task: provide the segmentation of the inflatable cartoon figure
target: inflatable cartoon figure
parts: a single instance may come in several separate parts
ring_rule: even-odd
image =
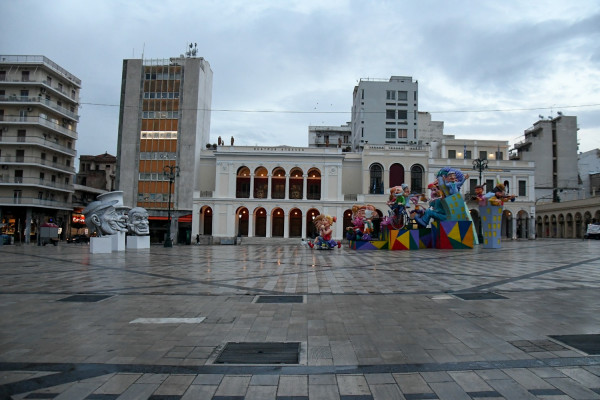
[[[318,231],[318,235],[313,242],[308,243],[311,248],[324,249],[329,249],[333,248],[337,246],[338,248],[341,246],[341,242],[332,239],[332,226],[335,221],[336,223],[336,217],[332,217],[327,215],[320,215],[314,218],[314,224]]]

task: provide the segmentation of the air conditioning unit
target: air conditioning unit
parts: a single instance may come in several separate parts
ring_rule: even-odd
[[[27,107],[27,111],[29,112],[33,111],[33,108],[31,107]]]

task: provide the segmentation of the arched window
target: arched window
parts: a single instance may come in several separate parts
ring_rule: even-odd
[[[303,199],[303,171],[299,168],[294,168],[290,173],[289,186],[290,184],[289,191],[289,199]]]
[[[272,180],[271,191],[271,199],[284,199],[285,195],[286,173],[284,169],[280,167],[278,167],[273,170],[271,180]]]
[[[268,173],[266,168],[262,167],[258,167],[255,171],[254,176],[254,198],[267,198],[268,184]]]
[[[424,169],[421,165],[416,164],[411,167],[411,183],[410,187],[412,193],[424,193],[424,187],[423,183]]]
[[[250,171],[248,167],[243,166],[238,169],[236,179],[236,198],[250,198]]]
[[[321,174],[319,170],[315,168],[308,171],[307,186],[307,199],[312,200],[321,200]]]
[[[390,166],[389,179],[389,187],[391,188],[395,186],[399,186],[405,182],[404,171],[405,173],[404,168],[401,164],[397,163],[395,163]]]
[[[370,177],[369,190],[369,194],[383,194],[384,190],[382,178],[383,178],[383,167],[379,164],[373,164],[370,168]]]

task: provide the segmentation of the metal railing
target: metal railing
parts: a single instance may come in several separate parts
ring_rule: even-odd
[[[68,80],[80,87],[81,85],[81,80],[73,75],[63,68],[51,60],[44,56],[38,55],[0,55],[0,64],[43,64],[56,72]]]
[[[41,187],[69,192],[73,192],[74,189],[74,185],[69,185],[55,181],[54,182],[50,180],[31,177],[0,177],[0,186],[32,186]]]
[[[42,105],[54,110],[76,121],[79,121],[79,117],[76,113],[69,110],[49,100],[39,97],[18,96],[14,95],[2,95],[0,98],[0,103],[5,102],[30,103],[37,105]]]
[[[67,202],[54,200],[50,199],[41,199],[33,197],[24,197],[20,196],[18,197],[0,196],[0,205],[5,206],[16,205],[35,206],[39,206],[48,208],[63,209],[72,210],[73,208],[72,204]]]
[[[40,157],[7,155],[0,157],[0,163],[5,164],[27,164],[36,166],[40,166],[40,165],[52,168],[57,169],[68,174],[74,174],[76,169],[72,166],[68,166],[61,164],[57,162],[47,160]]]
[[[12,142],[20,144],[24,143],[27,144],[33,144],[38,145],[49,148],[68,155],[74,157],[76,156],[76,150],[63,146],[58,143],[54,141],[49,139],[36,136],[19,137],[17,136],[8,136],[2,135],[0,138],[0,143],[6,144],[10,144]]]

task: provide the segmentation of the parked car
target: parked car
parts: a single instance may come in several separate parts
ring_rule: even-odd
[[[90,240],[89,237],[83,234],[77,234],[79,235],[75,235],[70,238],[67,239],[67,242],[70,243],[89,243]]]

